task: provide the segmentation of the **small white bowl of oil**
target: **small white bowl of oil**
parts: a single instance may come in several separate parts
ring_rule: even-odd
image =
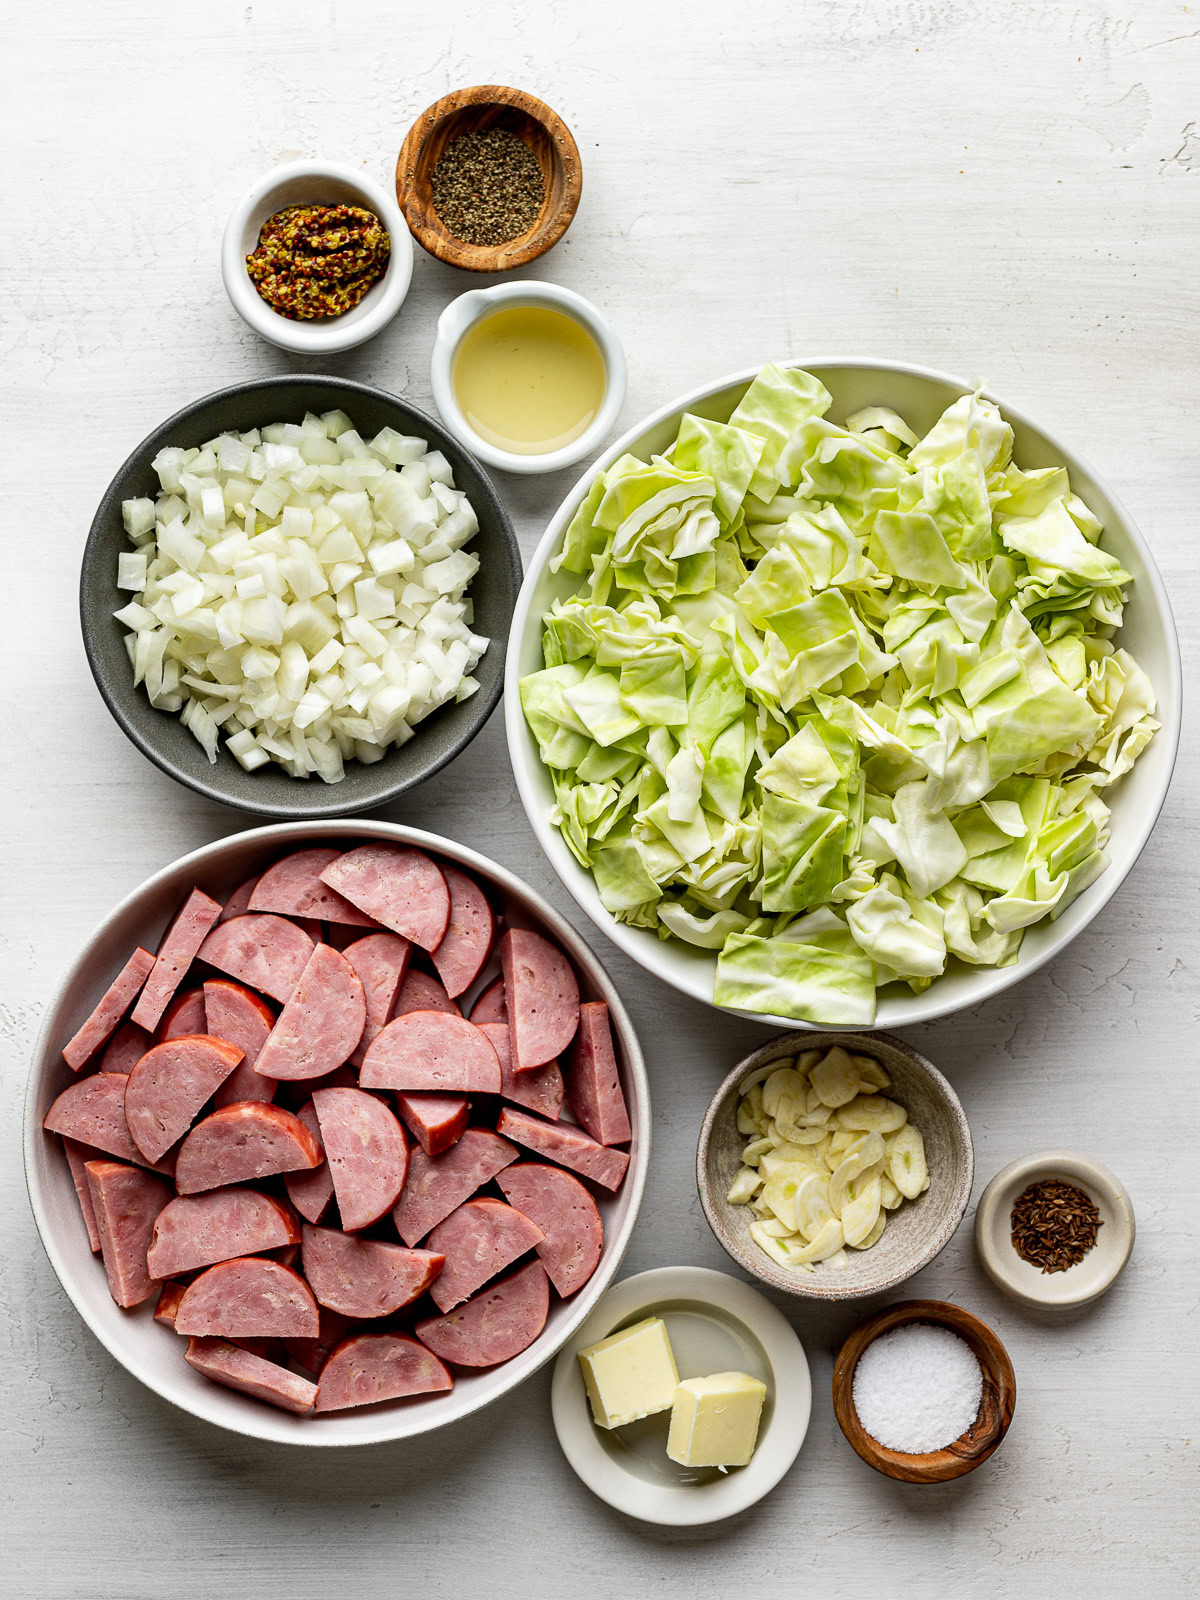
[[[571,290],[543,282],[520,282],[464,293],[447,306],[439,319],[431,366],[432,390],[441,418],[466,448],[486,464],[514,473],[535,474],[562,469],[593,453],[612,430],[625,398],[626,366],[623,349],[610,323],[594,305]]]

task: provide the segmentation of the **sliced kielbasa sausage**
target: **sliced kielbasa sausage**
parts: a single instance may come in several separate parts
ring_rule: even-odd
[[[215,1111],[195,1126],[180,1146],[175,1174],[179,1194],[198,1193],[275,1174],[315,1168],[323,1161],[319,1142],[300,1119],[280,1106],[244,1101]]]
[[[469,1014],[470,1020],[478,1025],[486,1023],[508,1023],[503,977],[499,977],[484,990],[474,1004]]]
[[[242,985],[227,979],[206,980],[204,990],[208,1033],[242,1049],[243,1059],[217,1091],[215,1101],[217,1108],[240,1101],[273,1101],[277,1086],[277,1080],[255,1072],[255,1064],[275,1021],[273,1012],[260,997]]]
[[[227,899],[218,918],[218,924],[231,919],[235,916],[245,914],[249,908],[249,902],[258,881],[258,874],[242,883]]]
[[[603,1002],[587,1002],[580,1006],[579,1027],[571,1051],[567,1075],[567,1097],[573,1113],[586,1132],[602,1145],[614,1145],[628,1142],[631,1137],[631,1126],[619,1076],[612,1039],[608,1006]]]
[[[132,1022],[125,1022],[120,1025],[105,1047],[99,1063],[99,1071],[103,1073],[119,1073],[127,1075],[154,1042],[152,1036]]]
[[[564,1096],[563,1077],[557,1062],[551,1062],[525,1072],[515,1072],[512,1061],[510,1031],[506,1023],[483,1023],[478,1025],[492,1044],[500,1061],[502,1073],[500,1096],[556,1121],[561,1113]]]
[[[487,898],[477,883],[455,867],[443,863],[441,869],[450,897],[449,921],[441,941],[432,952],[433,963],[449,995],[453,997],[464,993],[475,981],[488,959],[495,934],[495,918]]]
[[[490,1130],[468,1128],[454,1145],[442,1155],[431,1157],[418,1148],[411,1151],[407,1181],[393,1215],[399,1236],[412,1247],[460,1205],[518,1157],[518,1150]]]
[[[359,847],[342,855],[319,873],[323,881],[378,923],[429,951],[435,949],[445,934],[450,914],[450,898],[444,877],[435,862],[424,852],[408,847],[379,843]]]
[[[445,1391],[453,1387],[453,1378],[441,1361],[418,1341],[404,1334],[360,1334],[347,1339],[333,1350],[321,1372],[315,1410],[325,1412],[426,1393]]]
[[[174,1198],[157,1217],[147,1260],[148,1270],[157,1279],[172,1277],[236,1257],[248,1256],[298,1243],[301,1236],[298,1220],[288,1207],[272,1197],[252,1189],[228,1188]]]
[[[101,1252],[101,1242],[93,1203],[85,1169],[88,1161],[100,1158],[101,1152],[64,1137],[63,1144],[80,1207],[91,1250],[94,1254]]]
[[[202,1034],[207,1032],[204,993],[202,988],[188,990],[174,998],[167,1007],[157,1031],[156,1038],[159,1043],[185,1034]]]
[[[540,1262],[534,1261],[484,1289],[468,1301],[445,1315],[418,1321],[414,1330],[419,1340],[443,1360],[454,1365],[475,1368],[492,1366],[514,1357],[533,1343],[544,1327],[548,1312],[549,1290],[547,1276]]]
[[[365,1053],[359,1081],[364,1088],[384,1088],[403,1091],[500,1092],[501,1080],[500,1063],[488,1036],[464,1018],[431,1011],[418,1011],[396,1018],[383,1029]]]
[[[72,1070],[78,1071],[101,1045],[113,1034],[125,1013],[139,993],[155,964],[155,958],[148,950],[138,947],[77,1031],[63,1048],[62,1056]]]
[[[391,1017],[395,1018],[416,1011],[437,1011],[456,1016],[461,1016],[461,1007],[449,996],[440,980],[432,975],[415,968],[409,970],[402,981],[394,1000]]]
[[[201,1034],[179,1036],[153,1046],[134,1067],[126,1080],[124,1110],[131,1137],[148,1162],[158,1161],[186,1132],[202,1108],[242,1059],[242,1051],[226,1041]]]
[[[543,1231],[524,1214],[501,1201],[485,1197],[465,1202],[433,1230],[426,1244],[430,1250],[445,1257],[445,1265],[431,1288],[432,1298],[443,1313],[466,1300],[480,1288],[544,1239]]]
[[[316,944],[291,997],[286,1002],[256,1062],[255,1072],[279,1080],[302,1080],[323,1076],[345,1063],[361,1037],[366,1018],[365,991],[356,971],[343,954],[324,944]]]
[[[138,1168],[105,1160],[87,1161],[85,1168],[100,1238],[102,1255],[111,1294],[115,1302],[126,1309],[141,1303],[154,1293],[158,1285],[147,1268],[147,1253],[157,1216],[172,1198],[168,1183]]]
[[[596,1203],[582,1183],[559,1168],[540,1163],[519,1163],[507,1168],[495,1180],[510,1203],[541,1229],[545,1237],[535,1248],[557,1293],[564,1298],[571,1296],[589,1280],[600,1260],[603,1248],[603,1226]]]
[[[294,1270],[275,1261],[257,1256],[226,1261],[208,1268],[189,1285],[179,1305],[174,1326],[179,1334],[237,1339],[254,1338],[317,1337],[319,1326],[317,1305],[306,1283]]]
[[[365,1227],[387,1213],[395,1204],[404,1184],[408,1165],[408,1147],[401,1124],[381,1099],[354,1088],[315,1089],[313,1103],[343,1227],[351,1231]]]
[[[572,1170],[611,1190],[619,1189],[630,1161],[629,1154],[599,1144],[581,1130],[565,1123],[549,1124],[522,1111],[504,1107],[497,1123],[497,1131],[556,1163]]]
[[[265,1401],[289,1412],[304,1414],[312,1413],[318,1389],[312,1382],[280,1365],[220,1338],[190,1337],[185,1352],[185,1358],[192,1367],[206,1377],[224,1386]]]
[[[462,1097],[432,1094],[410,1094],[400,1093],[396,1095],[397,1107],[404,1123],[417,1139],[427,1156],[439,1155],[457,1141],[466,1128],[470,1109],[469,1101]]]
[[[336,848],[317,847],[295,852],[276,863],[261,875],[249,899],[248,910],[357,926],[375,926],[374,919],[362,912],[321,880],[320,872],[344,853]]]
[[[187,1284],[179,1282],[168,1281],[163,1283],[153,1315],[155,1320],[174,1330],[176,1316],[179,1304],[186,1290]]]
[[[304,1274],[320,1305],[351,1318],[367,1319],[389,1315],[411,1304],[428,1289],[443,1268],[444,1256],[427,1250],[412,1250],[386,1241],[358,1239],[338,1230],[305,1225],[303,1232],[302,1261]]]
[[[528,929],[509,929],[500,941],[506,1008],[513,1039],[514,1066],[520,1073],[561,1057],[576,1032],[579,1014],[579,993],[577,979],[564,953],[541,935]]]
[[[192,892],[172,923],[158,950],[153,969],[142,988],[132,1014],[132,1021],[152,1032],[156,1028],[168,1004],[221,912],[221,905],[197,887]]]
[[[294,922],[273,915],[250,913],[221,923],[209,933],[198,953],[200,959],[233,978],[281,1002],[290,998],[313,952],[314,940]]]
[[[345,946],[343,954],[357,974],[363,986],[366,1009],[366,1019],[361,1037],[349,1059],[355,1066],[360,1065],[366,1049],[389,1019],[407,969],[412,947],[409,941],[392,932],[366,935]]]
[[[124,1105],[127,1075],[99,1072],[71,1085],[56,1098],[43,1120],[44,1128],[123,1160],[143,1165],[147,1162],[133,1141],[125,1118]]]

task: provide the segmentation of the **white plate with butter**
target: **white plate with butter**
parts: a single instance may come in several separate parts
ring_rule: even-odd
[[[744,1282],[707,1268],[671,1267],[638,1274],[611,1287],[557,1358],[552,1385],[552,1412],[557,1435],[568,1461],[587,1486],[614,1508],[645,1521],[674,1526],[700,1525],[721,1520],[749,1507],[774,1488],[795,1460],[807,1431],[811,1407],[811,1380],[804,1349],[788,1321],[765,1297]],[[670,1386],[669,1360],[673,1358],[679,1381],[737,1374],[766,1386],[756,1443],[748,1465],[727,1468],[683,1465],[667,1455],[673,1412],[664,1409],[621,1426],[597,1427],[577,1354],[651,1319],[661,1319],[667,1337],[648,1327],[623,1352],[610,1344],[591,1365],[600,1411],[613,1418],[638,1405],[638,1393],[661,1405]],[[715,1395],[689,1395],[687,1421],[676,1414],[675,1453],[703,1455],[703,1441],[725,1433],[730,1424],[729,1405],[756,1407],[735,1392],[745,1386],[722,1381]]]

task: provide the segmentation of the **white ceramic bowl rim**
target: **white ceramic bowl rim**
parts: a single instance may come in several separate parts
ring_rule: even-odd
[[[552,1379],[552,1412],[557,1437],[571,1466],[592,1491],[617,1509],[642,1520],[673,1526],[693,1526],[717,1522],[744,1510],[774,1489],[792,1465],[806,1436],[811,1414],[811,1375],[803,1345],[787,1318],[757,1289],[737,1278],[708,1268],[681,1266],[650,1270],[627,1278],[607,1290],[577,1334],[582,1348],[637,1317],[652,1315],[657,1307],[691,1303],[718,1309],[753,1335],[770,1364],[774,1385],[771,1416],[749,1465],[699,1485],[654,1484],[624,1469],[605,1449],[594,1426],[573,1345],[563,1345]]]
[[[489,465],[519,474],[540,474],[571,466],[595,450],[611,430],[623,405],[628,378],[624,351],[612,325],[594,304],[568,288],[536,280],[524,280],[466,292],[447,305],[439,318],[431,363],[431,385],[436,405],[445,424],[468,450]],[[595,337],[604,358],[607,376],[605,396],[590,426],[576,439],[556,451],[527,456],[504,451],[476,434],[455,400],[451,373],[454,353],[465,332],[485,315],[502,306],[538,305],[567,312]]]
[[[231,211],[222,240],[221,267],[224,286],[236,311],[250,327],[279,347],[301,354],[329,354],[355,347],[379,332],[397,313],[407,294],[413,270],[413,241],[395,197],[369,175],[342,163],[317,160],[299,160],[274,168],[247,191]],[[266,205],[263,221],[278,207],[272,198],[279,190],[304,185],[319,191],[322,181],[335,183],[358,194],[362,204],[377,215],[390,236],[391,254],[386,272],[358,305],[335,319],[308,321],[285,318],[261,299],[245,267],[247,228],[255,212]],[[321,195],[313,193],[309,203],[321,203]],[[297,203],[283,198],[282,204]]]
[[[662,423],[737,385],[747,385],[761,369],[761,363],[708,382],[672,399],[628,430],[591,464],[561,503],[529,561],[511,625],[506,665],[505,720],[510,759],[521,800],[540,844],[569,892],[604,934],[647,971],[701,1002],[765,1024],[795,1030],[837,1031],[840,1025],[714,1006],[710,967],[703,968],[708,981],[677,975],[658,956],[663,947],[656,935],[618,922],[603,908],[591,877],[574,860],[549,818],[541,787],[543,769],[523,717],[519,693],[523,652],[535,590],[567,526],[595,477]],[[956,995],[938,979],[922,995],[881,1001],[873,1028],[899,1028],[927,1022],[986,1001],[1044,966],[1096,917],[1121,886],[1143,850],[1165,802],[1178,752],[1182,693],[1179,643],[1167,590],[1149,548],[1121,501],[1082,455],[1068,447],[1019,408],[985,388],[983,396],[999,405],[1008,421],[1039,436],[1071,472],[1086,475],[1110,504],[1144,565],[1137,589],[1150,589],[1163,622],[1165,671],[1154,677],[1162,726],[1154,741],[1164,747],[1157,784],[1132,825],[1122,827],[1127,859],[1122,867],[1114,862],[1072,905],[1029,955],[1027,941],[1016,964],[1005,968],[973,968],[965,993]],[[974,393],[978,385],[939,370],[905,362],[863,358],[815,357],[782,361],[779,365],[816,372],[878,373],[913,378],[964,393]]]
[[[635,1225],[643,1193],[650,1154],[651,1124],[648,1080],[637,1037],[614,983],[581,937],[551,905],[507,869],[470,848],[423,830],[379,820],[331,819],[278,824],[230,835],[194,850],[159,870],[123,898],[87,941],[49,1001],[35,1048],[25,1099],[23,1140],[27,1191],[43,1247],[62,1286],[85,1323],[115,1359],[156,1394],[202,1420],[254,1438],[296,1445],[343,1447],[417,1436],[469,1416],[507,1393],[550,1360],[590,1314],[619,1267]],[[592,1278],[564,1307],[566,1312],[548,1340],[545,1331],[524,1352],[483,1374],[502,1376],[496,1385],[462,1392],[458,1385],[444,1398],[393,1407],[373,1406],[320,1419],[296,1417],[211,1383],[192,1388],[176,1382],[173,1364],[165,1378],[135,1348],[95,1319],[73,1280],[77,1276],[52,1226],[39,1169],[45,1138],[37,1101],[43,1071],[61,1037],[58,1018],[65,999],[79,980],[93,946],[134,903],[190,868],[203,873],[221,853],[233,847],[260,844],[263,851],[332,836],[394,840],[449,857],[535,909],[546,928],[605,997],[635,1090],[630,1108],[634,1125],[633,1156],[620,1195],[625,1211],[618,1227],[605,1230],[604,1254]],[[87,1267],[104,1277],[98,1258],[88,1258]],[[182,1375],[192,1373],[175,1351]]]

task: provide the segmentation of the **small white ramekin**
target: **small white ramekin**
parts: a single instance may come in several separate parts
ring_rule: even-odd
[[[233,306],[249,327],[280,348],[304,355],[328,355],[354,347],[377,334],[395,316],[406,296],[412,275],[413,247],[411,235],[394,197],[372,178],[345,165],[317,160],[303,160],[277,167],[254,185],[233,208],[223,236],[221,259],[223,282]],[[356,307],[337,317],[310,321],[290,319],[279,314],[261,298],[246,269],[246,257],[255,249],[263,223],[282,208],[303,204],[352,204],[371,210],[385,226],[391,241],[391,254],[387,270]]]
[[[549,283],[528,281],[507,283],[489,289],[468,291],[450,303],[439,317],[431,364],[432,392],[441,418],[463,445],[482,461],[494,467],[518,474],[538,474],[551,472],[573,464],[595,451],[613,428],[625,398],[627,371],[623,349],[611,324],[595,306],[575,292]],[[480,437],[470,425],[455,399],[452,380],[453,355],[466,331],[483,316],[501,307],[541,306],[571,315],[589,331],[599,345],[606,367],[606,394],[593,422],[579,437],[557,450],[540,454],[520,454],[504,451]]]

